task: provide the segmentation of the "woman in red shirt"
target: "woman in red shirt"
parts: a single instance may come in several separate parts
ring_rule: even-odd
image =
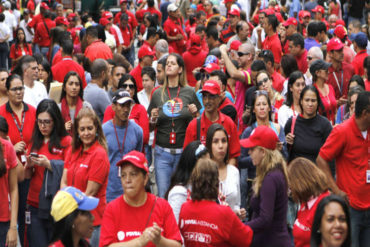
[[[12,60],[12,69],[14,68],[17,63],[23,56],[28,55],[32,55],[32,49],[30,44],[26,43],[25,34],[25,32],[23,28],[18,28],[16,31],[15,43],[13,44],[12,45],[10,49],[10,55],[9,55]]]
[[[72,150],[68,154],[65,163],[63,175],[61,183],[61,187],[69,186],[73,186],[79,189],[87,195],[99,198],[99,204],[96,209],[92,211],[94,218],[94,231],[90,240],[92,246],[98,246],[99,241],[100,229],[103,214],[106,204],[106,190],[110,165],[108,155],[107,145],[100,121],[95,112],[89,108],[82,108],[75,119],[75,123],[73,127],[73,133]]]
[[[0,204],[0,246],[4,246],[13,247],[17,246],[17,237],[18,233],[17,228],[18,200],[17,170],[17,160],[15,151],[12,144],[8,141],[0,138]]]
[[[32,142],[28,148],[26,178],[30,179],[30,185],[27,198],[28,210],[31,216],[31,221],[28,225],[27,232],[27,236],[30,247],[35,246],[47,246],[50,240],[51,234],[51,229],[52,221],[49,213],[50,207],[47,197],[40,196],[41,191],[44,183],[46,185],[52,183],[60,184],[61,176],[56,176],[58,168],[54,163],[53,166],[51,160],[65,160],[67,151],[71,143],[71,138],[65,129],[60,111],[55,101],[48,99],[44,99],[39,104],[36,111],[36,124],[33,131]],[[63,163],[59,163],[59,170],[61,175],[63,170]],[[52,176],[54,176],[49,180],[44,176]],[[43,193],[50,193],[46,189]],[[47,208],[43,205],[49,205]]]

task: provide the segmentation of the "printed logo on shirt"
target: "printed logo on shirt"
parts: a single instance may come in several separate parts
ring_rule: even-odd
[[[62,150],[54,147],[52,149],[52,153],[57,154],[62,154]]]
[[[185,232],[184,237],[186,240],[191,241],[198,242],[202,243],[209,244],[212,242],[212,239],[210,235],[208,234],[201,233],[195,232]]]
[[[295,225],[303,231],[309,232],[312,230],[310,228],[300,223],[298,219],[297,219],[294,224]]]
[[[82,164],[80,164],[80,168],[88,168],[88,165]]]
[[[125,233],[123,231],[119,231],[117,234],[117,237],[119,241],[123,241],[125,237]]]
[[[183,103],[181,99],[179,98],[173,98],[175,99],[168,100],[163,106],[163,112],[166,116],[171,117],[175,117],[179,116],[181,111],[183,108]]]
[[[210,228],[214,230],[218,230],[218,226],[212,223],[207,222],[205,221],[194,219],[187,219],[189,220],[185,220],[184,225],[197,225]]]

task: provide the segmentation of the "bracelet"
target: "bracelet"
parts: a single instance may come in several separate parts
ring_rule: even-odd
[[[17,230],[18,228],[18,226],[10,226],[9,229],[12,229]]]

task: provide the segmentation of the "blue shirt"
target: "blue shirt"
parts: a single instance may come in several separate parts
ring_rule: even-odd
[[[108,147],[110,166],[107,189],[106,192],[106,197],[107,203],[115,199],[119,196],[123,194],[123,190],[116,163],[121,160],[124,155],[133,150],[142,151],[143,143],[143,131],[141,127],[136,124],[134,120],[129,120],[124,145],[123,143],[126,127],[122,127],[116,126],[117,133],[119,141],[119,145],[118,146],[115,130],[113,124],[113,120],[111,120],[102,125],[104,134],[105,134]],[[120,145],[121,149],[123,144],[123,153],[120,152],[119,147]]]
[[[317,46],[317,47],[321,47],[321,46],[315,39],[311,38],[306,38],[305,41],[305,48],[308,52],[310,48]]]
[[[292,4],[289,11],[289,17],[294,17],[294,13],[298,13],[296,14],[296,18],[298,21],[298,14],[301,9],[302,11],[302,6],[299,0],[293,0],[292,3]]]

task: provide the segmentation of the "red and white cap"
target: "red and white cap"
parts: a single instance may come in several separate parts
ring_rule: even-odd
[[[40,7],[46,10],[49,10],[51,8],[44,2],[43,1],[40,5]]]
[[[138,58],[140,59],[146,56],[154,56],[155,54],[155,53],[148,45],[145,45],[141,46],[138,52]]]
[[[209,80],[205,82],[202,88],[201,93],[207,92],[213,95],[220,95],[221,93],[221,91],[220,86],[218,82],[213,80]]]
[[[101,17],[102,18],[107,18],[108,19],[113,18],[113,14],[109,11],[105,11],[105,13],[104,11]]]
[[[242,45],[241,41],[237,40],[235,40],[231,42],[230,46],[229,51],[234,50],[234,51],[238,51],[240,45]]]
[[[295,19],[297,18],[291,17],[287,19],[283,24],[283,26],[288,27],[290,25],[292,25],[297,26],[298,24],[297,20]]]
[[[240,11],[236,8],[233,9],[228,12],[229,15],[237,16],[240,17]]]
[[[273,131],[270,127],[264,126],[259,126],[253,130],[250,136],[246,139],[240,140],[240,145],[245,148],[250,148],[258,146],[263,147],[267,149],[273,150],[276,149],[276,145],[279,140],[279,139],[277,135],[274,130]]]
[[[134,150],[130,152],[123,156],[122,160],[121,160],[118,162],[117,162],[116,166],[120,166],[120,167],[127,163],[131,164],[139,168],[144,170],[147,174],[149,171],[147,161],[144,154],[138,151]]]
[[[317,5],[313,10],[312,8],[312,12],[319,12],[323,14],[325,13],[325,10],[323,6],[319,5]]]
[[[64,25],[68,26],[69,24],[69,23],[66,17],[59,16],[55,18],[55,21],[56,25]]]
[[[344,45],[341,41],[340,39],[336,38],[332,38],[332,40],[331,38],[327,44],[327,50],[328,52],[334,50],[339,50],[343,48],[344,46]]]
[[[214,63],[208,63],[207,65],[202,68],[201,67],[201,71],[205,71],[209,74],[214,71],[216,70],[220,70],[220,66],[218,64]]]

